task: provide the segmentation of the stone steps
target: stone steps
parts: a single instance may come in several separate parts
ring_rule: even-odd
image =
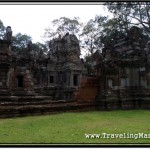
[[[0,107],[3,106],[16,106],[29,105],[36,105],[34,106],[38,105],[49,104],[51,103],[49,101],[45,101],[39,102],[36,101],[32,102],[0,102]]]
[[[8,105],[4,106],[0,105],[0,118],[16,117],[20,116],[37,115],[47,114],[54,113],[69,111],[82,111],[95,109],[95,105],[93,104],[78,104],[74,102],[62,102],[58,101],[60,102],[52,102],[48,104],[44,103],[46,104],[34,105],[36,104],[26,104],[11,106],[13,105],[9,106]]]
[[[76,103],[76,101],[70,100],[51,100],[50,97],[46,96],[28,96],[24,97],[16,96],[0,96],[0,118],[14,117],[23,116],[34,115],[38,115],[54,113],[62,112],[67,111],[79,111],[90,110],[93,108],[95,108],[94,104],[89,103],[85,103],[79,104],[81,103]]]

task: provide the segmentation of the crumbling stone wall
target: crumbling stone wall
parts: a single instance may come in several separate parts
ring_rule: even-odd
[[[47,68],[49,72],[49,76],[55,74],[55,85],[63,86],[65,87],[70,86],[77,86],[79,85],[83,67],[81,63],[80,56],[80,51],[79,42],[75,35],[69,35],[69,33],[67,33],[64,37],[60,37],[56,39],[51,40],[49,44],[50,49],[49,54],[49,62]],[[73,78],[76,78],[77,82],[78,82],[77,85],[74,84]],[[76,77],[75,76],[76,74]]]
[[[127,37],[118,41],[116,41],[116,43],[112,49],[110,49],[104,48],[104,50],[101,55],[103,56],[101,60],[97,65],[102,66],[98,68],[100,73],[99,76],[100,80],[99,81],[100,88],[99,89],[99,93],[97,99],[98,100],[100,105],[103,105],[103,107],[107,106],[111,107],[111,103],[116,103],[116,108],[123,107],[128,107],[134,108],[134,104],[138,103],[136,107],[140,107],[140,101],[144,102],[146,97],[148,98],[150,96],[150,92],[148,87],[149,85],[149,60],[148,56],[149,52],[147,44],[150,43],[144,39],[141,30],[136,27],[132,27],[128,33]]]

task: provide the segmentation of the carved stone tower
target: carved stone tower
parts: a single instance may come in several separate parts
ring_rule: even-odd
[[[56,85],[67,87],[76,87],[79,85],[82,71],[82,64],[80,58],[80,51],[79,42],[76,36],[74,35],[69,35],[69,33],[67,33],[63,38],[53,39],[52,42],[51,40],[49,45],[50,49],[50,62],[48,65],[49,74],[50,78],[50,84],[52,81]],[[53,79],[54,78],[56,79]]]
[[[0,40],[0,95],[8,95],[10,94],[9,89],[9,72],[11,60],[11,39],[12,33],[11,28],[9,25],[6,29],[6,32],[3,40]]]

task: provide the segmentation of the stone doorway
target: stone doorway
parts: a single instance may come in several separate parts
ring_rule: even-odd
[[[73,75],[73,84],[74,86],[78,86],[78,75]]]
[[[24,76],[21,75],[17,76],[17,87],[23,87],[23,77]]]
[[[50,83],[54,83],[54,76],[50,76]]]

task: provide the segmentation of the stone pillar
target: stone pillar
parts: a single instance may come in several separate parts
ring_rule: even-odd
[[[73,74],[71,72],[70,79],[70,86],[73,86]]]
[[[66,85],[69,86],[70,86],[70,74],[68,72],[66,75]]]
[[[48,76],[47,79],[48,77],[47,81],[48,79],[47,83],[48,81],[47,86],[51,85],[50,84],[50,72],[48,72]]]
[[[150,90],[150,70],[149,68],[147,75],[147,89]]]
[[[137,71],[138,70],[134,68],[130,68],[130,86],[139,86],[139,75]]]
[[[82,75],[80,72],[78,79],[79,79],[78,82],[78,86],[79,86],[81,81]]]
[[[0,95],[8,95],[9,93],[9,88],[10,88],[8,84],[8,75],[10,67],[11,59],[9,56],[10,56],[9,52],[10,48],[10,44],[9,41],[5,40],[0,40]]]

